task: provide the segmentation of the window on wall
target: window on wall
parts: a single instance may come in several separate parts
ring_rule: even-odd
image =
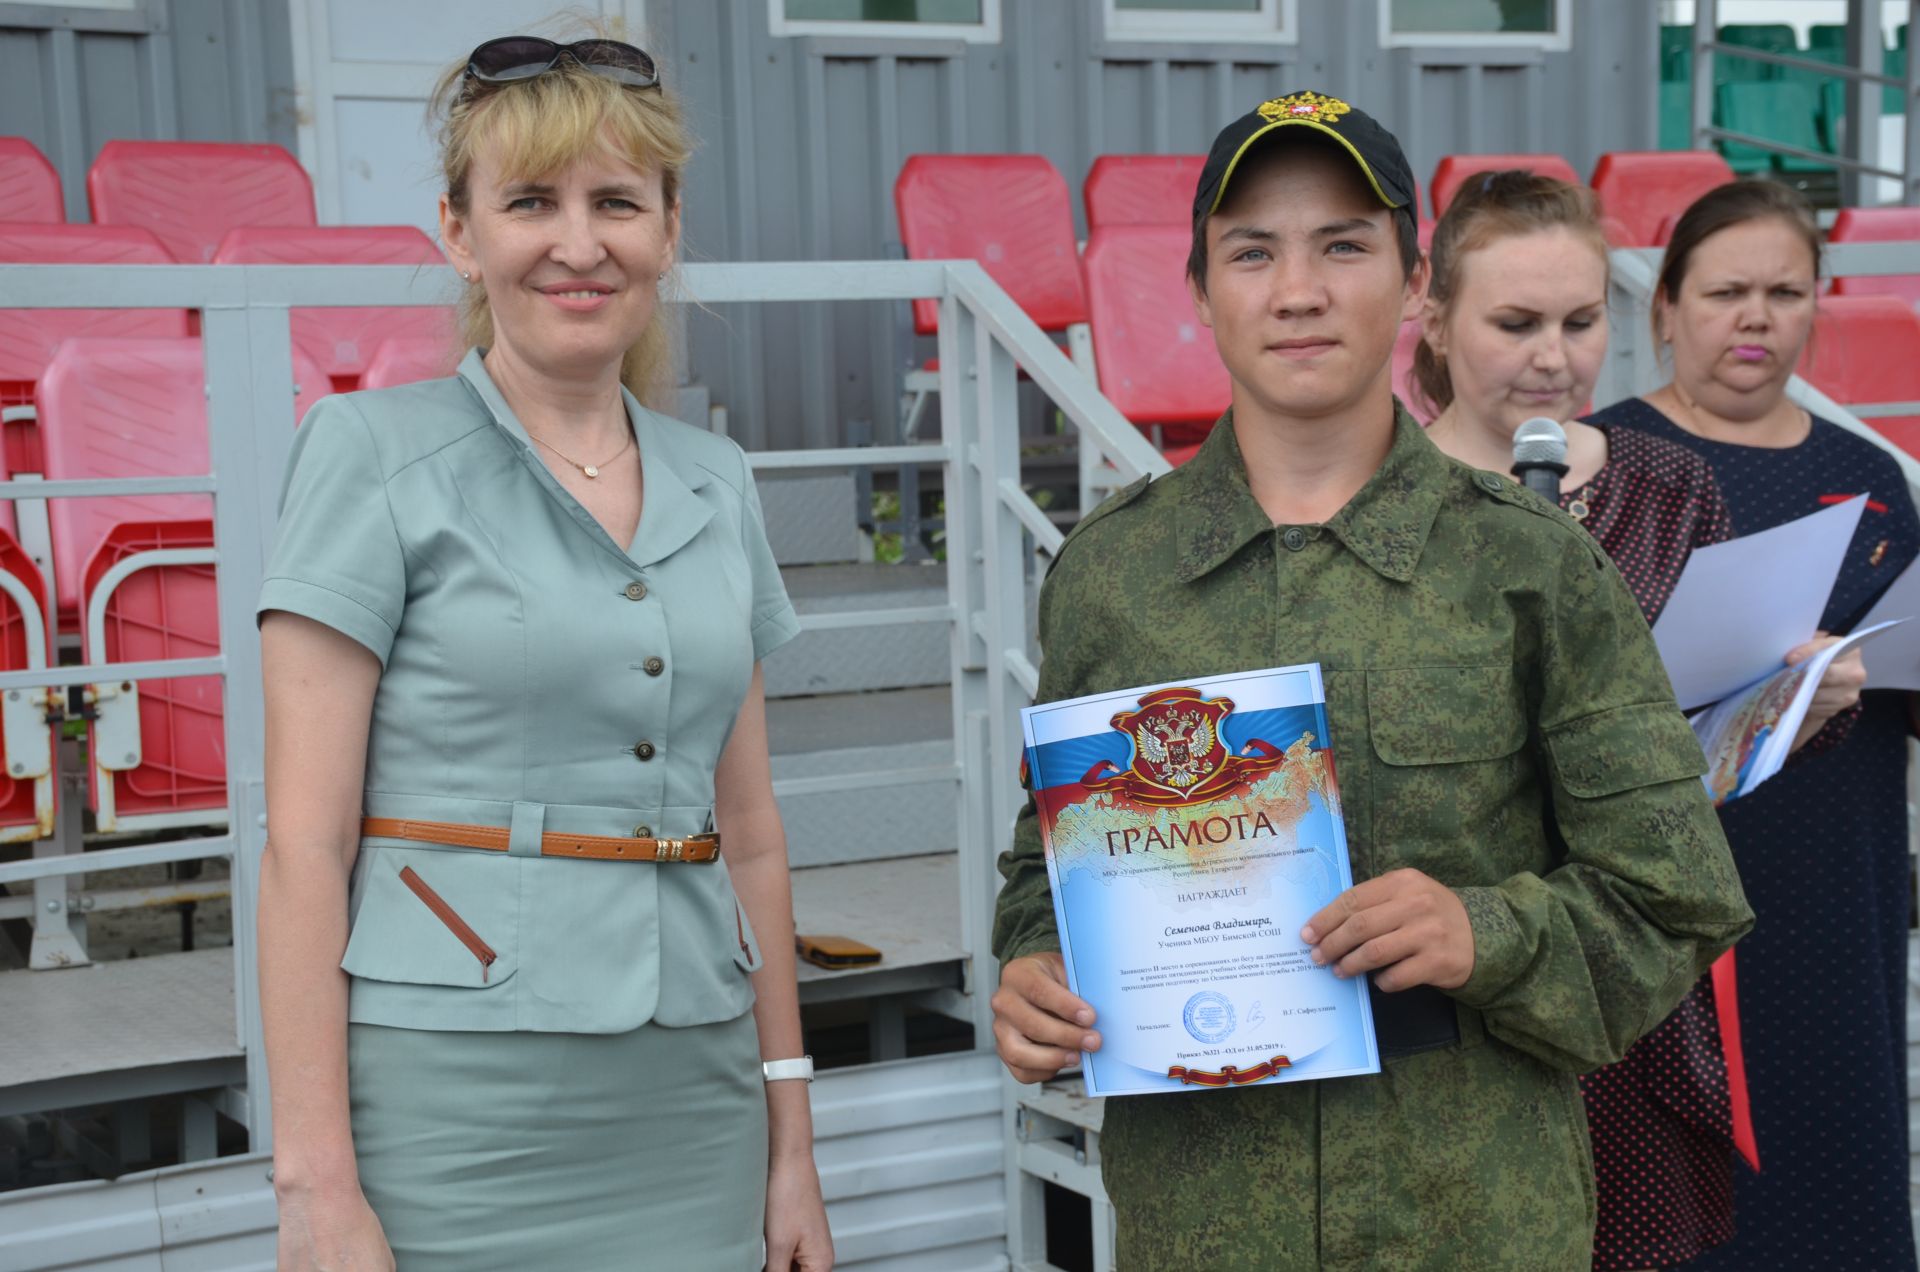
[[[1109,38],[1169,42],[1244,39],[1284,42],[1294,42],[1296,0],[1103,0],[1106,32]]]
[[[772,36],[779,37],[818,35],[959,39],[977,42],[999,42],[1001,0],[769,0]]]
[[[1570,44],[1571,0],[1380,0],[1382,45],[1520,44],[1565,50]]]

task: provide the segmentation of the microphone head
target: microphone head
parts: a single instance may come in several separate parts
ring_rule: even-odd
[[[1566,464],[1568,447],[1566,433],[1561,423],[1546,417],[1534,417],[1523,422],[1513,435],[1513,453],[1515,464]]]

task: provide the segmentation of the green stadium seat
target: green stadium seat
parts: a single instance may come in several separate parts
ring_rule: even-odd
[[[1692,87],[1690,83],[1663,82],[1660,86],[1659,107],[1659,149],[1664,150],[1687,150],[1693,148],[1692,125]]]
[[[1840,60],[1845,58],[1845,48],[1846,28],[1844,24],[1813,24],[1809,30],[1808,56],[1818,56],[1820,51],[1824,49],[1834,50]]]
[[[1820,86],[1820,130],[1826,148],[1837,154],[1843,149],[1846,125],[1846,86],[1843,81],[1830,80]]]
[[[1689,26],[1663,25],[1660,29],[1661,36],[1660,55],[1661,79],[1663,83],[1672,82],[1679,83],[1689,81],[1691,74],[1693,28]]]
[[[1827,149],[1819,130],[1820,98],[1809,85],[1788,80],[1765,83],[1728,83],[1716,88],[1717,117],[1721,127],[1812,151]],[[1723,143],[1723,153],[1736,172],[1746,174],[1771,169],[1786,173],[1830,172],[1829,165],[1764,151],[1742,143]]]
[[[1719,27],[1718,38],[1720,43],[1772,53],[1790,55],[1800,52],[1793,27],[1787,24],[1726,24]],[[1781,69],[1771,64],[1730,55],[1715,58],[1715,78],[1717,84],[1777,80]]]

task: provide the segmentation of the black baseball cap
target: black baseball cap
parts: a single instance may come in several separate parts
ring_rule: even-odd
[[[1311,129],[1331,138],[1350,154],[1381,201],[1390,208],[1411,207],[1415,198],[1414,176],[1396,138],[1369,115],[1334,97],[1311,91],[1303,91],[1268,100],[1222,129],[1213,142],[1198,180],[1193,209],[1196,223],[1217,210],[1241,159],[1263,138],[1273,140],[1280,130],[1291,126]]]

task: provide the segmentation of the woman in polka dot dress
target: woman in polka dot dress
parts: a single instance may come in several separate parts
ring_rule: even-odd
[[[1905,695],[1868,691],[1857,709],[1835,718],[1799,761],[1723,811],[1723,822],[1759,922],[1738,949],[1746,1068],[1764,1171],[1736,1179],[1737,1236],[1687,1267],[1706,1269],[1914,1269],[1915,1257],[1908,1194],[1905,1015],[1909,884],[1906,801],[1908,715]],[[1865,492],[1870,499],[1821,622],[1830,631],[1847,631],[1920,551],[1920,527],[1900,469],[1885,450],[1794,405],[1783,392],[1813,328],[1820,243],[1812,212],[1798,194],[1772,182],[1738,182],[1705,195],[1680,218],[1662,266],[1655,304],[1655,334],[1671,348],[1674,380],[1652,394],[1615,405],[1594,418],[1620,437],[1632,431],[1688,447],[1711,463],[1738,534],[1751,534]]]
[[[1437,414],[1428,434],[1443,451],[1473,466],[1504,473],[1511,465],[1512,435],[1523,420],[1544,415],[1565,425],[1570,445],[1561,506],[1593,533],[1617,565],[1650,621],[1665,603],[1692,549],[1732,537],[1732,523],[1708,465],[1683,447],[1635,431],[1571,419],[1588,402],[1607,344],[1608,259],[1592,191],[1521,171],[1491,175],[1455,199],[1435,231],[1426,330],[1415,362],[1419,388]],[[1733,1236],[1733,1148],[1755,1159],[1742,1075],[1730,955],[1621,1062],[1583,1080],[1594,1144],[1598,1210],[1595,1268],[1638,1269],[1675,1264]],[[1823,695],[1823,714],[1843,706],[1845,689]]]

